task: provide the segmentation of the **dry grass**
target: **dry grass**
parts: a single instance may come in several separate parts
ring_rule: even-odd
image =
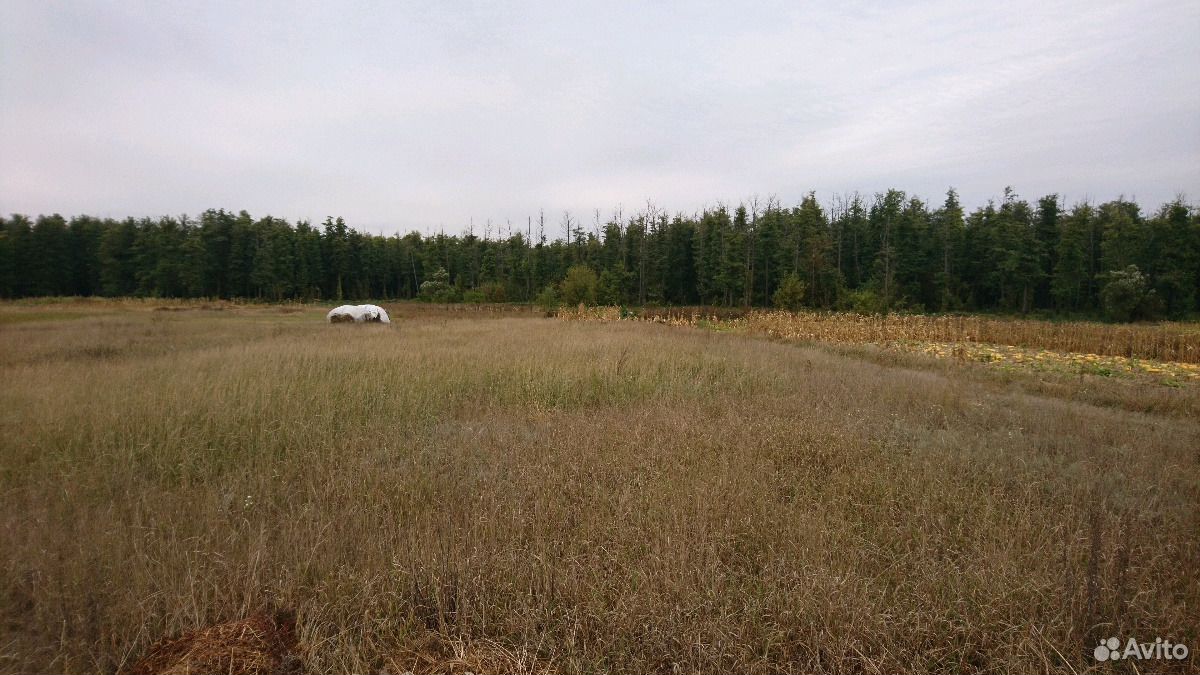
[[[413,640],[393,656],[389,656],[382,673],[411,673],[415,675],[527,675],[555,672],[549,664],[541,663],[525,648],[513,650],[486,639],[468,641],[461,639],[450,639],[438,633],[431,632],[424,636]]]
[[[295,617],[289,612],[260,612],[246,619],[226,622],[163,640],[150,647],[146,654],[125,671],[125,675],[187,675],[191,673],[220,673],[232,675],[268,675],[276,673],[295,673],[301,664],[295,632]]]
[[[1186,382],[1200,381],[1200,363],[1167,362],[1118,356],[1106,356],[1088,353],[1077,353],[980,343],[901,342],[895,344],[901,348],[940,357],[996,364],[1006,367],[1027,368],[1035,371],[1086,374],[1111,377],[1144,378],[1171,386],[1180,386]]]
[[[1172,386],[1200,380],[1200,325],[1193,323],[1114,325],[1081,322],[1063,323],[1009,319],[907,315],[871,316],[847,313],[781,312],[748,311],[728,317],[709,313],[710,308],[679,308],[629,314],[616,307],[580,307],[560,310],[557,317],[575,321],[610,321],[632,319],[677,326],[701,326],[721,331],[737,332],[794,342],[834,345],[875,345],[945,358],[998,364],[1005,368],[1019,367],[1035,371],[1138,378]]]
[[[486,671],[631,672],[1086,672],[1096,639],[1113,634],[1182,640],[1199,649],[1200,426],[1194,417],[1127,411],[1141,390],[1133,384],[1090,400],[1088,380],[1033,392],[1022,379],[981,377],[966,368],[943,368],[647,322],[567,322],[387,306],[395,325],[330,326],[321,306],[156,312],[147,306],[83,309],[84,318],[2,323],[0,332],[0,670],[82,672],[127,670],[158,641],[274,606],[293,608],[306,672]],[[1155,662],[1142,670],[1196,672],[1195,657],[1185,663]],[[1197,388],[1159,388],[1162,394],[1194,406]]]
[[[838,313],[821,313],[755,312],[740,320],[749,330],[767,333],[777,337],[843,342],[880,343],[900,341],[998,344],[1068,352],[1191,363],[1200,363],[1200,326],[1194,323],[1110,324],[1091,322],[1058,322],[974,316],[879,315],[861,315]]]
[[[788,340],[882,344],[901,342],[936,343],[983,343],[1059,351],[1196,364],[1200,362],[1200,325],[1195,323],[1109,324],[1090,322],[1058,322],[977,316],[888,315],[816,312],[753,311],[736,316],[714,316],[707,309],[700,308],[690,311],[652,312],[643,317],[651,321],[675,325],[718,324],[730,329],[763,334]],[[559,312],[564,319],[610,320],[619,316],[619,310],[605,307],[581,308]]]

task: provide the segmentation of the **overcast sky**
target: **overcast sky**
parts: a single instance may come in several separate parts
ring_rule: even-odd
[[[510,6],[466,3],[65,2],[0,0],[0,212],[87,214],[107,216],[180,214],[222,208],[317,221],[336,214],[365,232],[464,230],[473,217],[479,234],[488,220],[521,226],[542,207],[554,224],[566,209],[590,224],[593,209],[636,211],[649,200],[671,212],[693,212],[709,204],[773,195],[789,206],[813,189],[824,202],[836,194],[897,187],[938,204],[951,185],[971,207],[998,195],[1010,184],[1026,199],[1057,191],[1069,201],[1133,196],[1149,210],[1181,193],[1200,198],[1200,2],[853,2],[756,4],[685,2],[577,5],[557,1]]]

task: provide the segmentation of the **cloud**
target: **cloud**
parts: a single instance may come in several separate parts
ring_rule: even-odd
[[[220,207],[317,220],[336,214],[369,231],[463,229],[470,221],[523,222],[540,208],[586,215],[623,204],[628,212],[651,200],[674,213],[759,194],[794,202],[812,188],[823,194],[898,187],[935,200],[952,184],[969,204],[982,202],[1010,184],[1029,197],[1052,192],[1103,199],[1136,193],[1149,209],[1200,182],[1200,49],[1192,38],[1200,27],[1200,7],[1191,2],[1010,4],[993,7],[934,2],[858,2],[812,7],[790,3],[620,5],[433,3],[415,5],[254,3],[153,4],[9,2],[0,7],[0,211],[154,215]]]

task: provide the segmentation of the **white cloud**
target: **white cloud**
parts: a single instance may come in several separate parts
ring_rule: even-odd
[[[592,208],[636,210],[648,199],[672,211],[690,212],[714,201],[773,194],[790,203],[805,193],[902,188],[934,200],[954,184],[968,203],[979,203],[1011,184],[1029,198],[1052,191],[1101,199],[1136,193],[1148,208],[1200,184],[1200,6],[1190,2],[1011,4],[995,7],[937,0],[911,3],[864,2],[822,6],[671,3],[627,6],[432,4],[402,10],[390,4],[170,4],[166,5],[3,3],[0,13],[0,211],[152,215],[221,207],[313,220],[339,214],[366,230],[462,228],[472,219],[522,222],[541,207],[591,216]]]

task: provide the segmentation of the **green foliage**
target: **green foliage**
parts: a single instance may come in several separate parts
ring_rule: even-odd
[[[776,308],[796,311],[802,308],[806,292],[806,285],[794,271],[786,276],[780,286],[773,295],[773,303]]]
[[[547,285],[542,290],[535,298],[535,304],[544,310],[548,314],[557,309],[561,304],[557,290],[554,285]]]
[[[1067,311],[1078,311],[1094,305],[1094,288],[1093,229],[1094,211],[1090,205],[1080,204],[1060,220],[1051,287],[1051,293],[1056,307]]]
[[[507,301],[507,291],[504,285],[498,282],[489,282],[481,285],[478,290],[481,294],[484,302],[493,303],[502,303]]]
[[[599,276],[598,280],[596,297],[599,304],[612,306],[621,304],[623,299],[622,286],[622,277],[624,276],[621,272],[613,270],[603,270]]]
[[[456,289],[450,283],[449,273],[443,268],[439,267],[428,279],[420,284],[419,299],[426,302],[441,303],[449,303],[455,301],[457,293]]]
[[[1150,289],[1146,278],[1135,265],[1129,265],[1123,269],[1110,272],[1105,275],[1106,282],[1101,292],[1101,296],[1106,317],[1116,321],[1129,321],[1135,319],[1152,318],[1157,309],[1157,298],[1153,289]]]
[[[596,303],[598,282],[597,274],[590,268],[584,265],[576,265],[569,268],[561,286],[561,298],[563,303],[569,306],[581,304],[592,305]]]
[[[792,278],[803,281],[805,306],[873,311],[991,311],[1096,316],[1105,310],[1101,292],[1111,273],[1136,265],[1153,297],[1129,315],[1136,318],[1162,313],[1182,319],[1200,313],[1200,212],[1179,198],[1150,214],[1126,199],[1067,207],[1053,194],[1028,202],[1006,188],[1003,199],[966,212],[951,189],[936,209],[899,190],[833,200],[824,206],[812,192],[791,208],[772,200],[711,207],[694,216],[670,216],[656,207],[585,228],[577,218],[562,218],[561,239],[548,238],[544,216],[503,239],[462,234],[372,236],[356,231],[338,217],[315,224],[213,209],[200,215],[118,220],[50,215],[31,218],[17,214],[0,219],[0,297],[83,295],[325,300],[418,298],[425,301],[531,302],[549,284],[570,303],[642,306],[649,304],[771,305],[795,295]],[[1109,291],[1115,315],[1124,315],[1121,284]]]
[[[849,293],[845,296],[845,300],[842,308],[859,313],[866,314],[870,314],[884,312],[887,310],[887,306],[875,290],[869,287],[865,287]]]

